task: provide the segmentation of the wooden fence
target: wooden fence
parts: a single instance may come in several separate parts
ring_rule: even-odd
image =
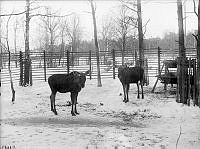
[[[70,72],[75,70],[83,72],[87,70],[91,70],[91,75],[87,77],[91,79],[96,79],[97,77],[96,55],[94,51],[82,52],[73,52],[65,51],[64,53],[50,52],[40,51],[42,52],[30,52],[31,66],[31,75],[33,82],[39,80],[45,81],[50,75],[57,73],[65,73]],[[102,79],[109,78],[115,78],[117,75],[117,70],[116,66],[121,65],[122,61],[121,52],[113,50],[111,51],[100,51],[100,70]],[[145,61],[145,68],[146,80],[148,80],[148,77],[155,77],[158,73],[158,48],[152,48],[148,49],[144,49]],[[10,60],[12,73],[13,77],[13,81],[16,83],[20,83],[20,78],[22,77],[20,73],[20,64],[22,65],[23,61],[23,57],[24,53],[19,53],[15,54],[11,54]],[[8,83],[9,79],[8,70],[8,63],[9,57],[8,53],[2,53],[1,56],[2,63],[1,64],[1,83]],[[178,50],[160,49],[160,64],[161,66],[164,60],[168,60],[175,59],[178,55]],[[135,50],[131,51],[125,51],[125,63],[129,63],[135,65],[136,60],[135,59]],[[196,48],[186,48],[186,54],[188,57],[195,58],[196,52]]]

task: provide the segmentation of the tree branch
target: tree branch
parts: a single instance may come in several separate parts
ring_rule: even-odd
[[[131,0],[120,0],[121,3],[125,3],[130,5],[137,6],[137,4],[134,4],[136,3],[129,1]]]
[[[131,10],[135,12],[136,12],[138,11],[134,9],[125,4],[122,5],[124,6]]]
[[[145,27],[145,29],[143,35],[145,35],[147,28],[148,27],[146,27],[150,20],[150,18],[145,24],[143,27]]]
[[[4,14],[0,14],[0,17],[10,16],[13,15],[11,16],[20,15],[26,13],[26,9],[25,11],[16,13]],[[41,8],[42,7],[37,7],[29,10],[32,11],[33,11],[33,10]]]
[[[195,0],[193,0],[194,8],[194,12],[198,18],[198,13],[196,11],[196,5]]]
[[[197,42],[198,40],[198,35],[192,34],[195,38],[196,40]]]
[[[35,16],[48,17],[66,17],[74,14],[74,12],[72,12],[72,13],[64,15],[53,15],[49,14],[51,15],[47,14],[40,14],[38,13],[39,14],[30,15],[30,19],[31,18]]]
[[[22,11],[24,12],[15,13],[7,14],[1,14],[0,17],[8,16],[15,15],[20,15],[26,13],[26,11]]]
[[[178,144],[180,137],[182,133],[181,130],[182,132],[181,125],[180,127],[180,131],[176,144],[176,149],[177,149]]]

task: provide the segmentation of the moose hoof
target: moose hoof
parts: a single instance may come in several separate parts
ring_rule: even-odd
[[[56,110],[55,112],[54,110],[54,114],[57,115],[58,115]]]
[[[125,103],[126,103],[130,101],[126,100]]]
[[[75,114],[79,115],[80,113],[79,112],[75,112]]]
[[[73,112],[71,112],[72,116],[76,116],[77,115]]]

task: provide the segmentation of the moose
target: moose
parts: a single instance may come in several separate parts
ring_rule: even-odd
[[[81,89],[85,87],[86,75],[89,74],[89,70],[83,73],[75,71],[74,71],[68,74],[54,74],[48,78],[48,83],[50,87],[51,91],[50,99],[51,107],[51,111],[54,112],[55,115],[57,115],[57,113],[55,103],[55,97],[57,92],[64,93],[70,92],[71,94],[71,112],[72,116],[77,116],[75,115],[79,114],[76,107],[78,94],[81,90]]]
[[[128,92],[129,92],[130,84],[131,83],[136,83],[137,85],[138,93],[137,98],[140,98],[139,91],[139,86],[138,82],[140,81],[141,88],[142,92],[142,99],[144,98],[143,91],[143,84],[144,74],[144,70],[143,68],[138,66],[134,67],[129,67],[126,65],[121,65],[123,66],[119,66],[118,71],[118,77],[121,83],[122,83],[124,95],[124,99],[123,102],[125,102],[125,103],[129,101]]]

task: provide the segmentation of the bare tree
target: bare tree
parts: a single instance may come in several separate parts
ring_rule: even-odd
[[[136,27],[132,25],[134,24],[133,22],[133,18],[129,16],[131,15],[129,9],[124,5],[122,5],[120,9],[120,13],[117,18],[116,21],[117,26],[116,27],[116,31],[120,38],[119,37],[120,42],[120,46],[122,57],[122,66],[124,63],[124,56],[126,48],[126,43],[128,35],[129,35],[133,32],[130,32]]]
[[[109,49],[112,45],[111,46],[112,42],[111,42],[113,38],[115,35],[115,26],[113,24],[114,21],[113,18],[109,17],[103,17],[102,24],[102,28],[101,32],[102,38],[102,47],[103,51],[104,51],[109,51]],[[108,63],[107,62],[106,54],[108,53],[104,52],[103,52],[104,56],[104,64]]]
[[[99,48],[97,36],[97,28],[96,23],[95,10],[93,2],[93,0],[90,0],[90,2],[92,13],[93,22],[94,30],[94,36],[95,48],[96,52],[97,64],[97,73],[98,77],[97,75],[98,78],[97,79],[98,83],[97,86],[100,87],[102,86],[101,79],[100,71],[99,56]]]
[[[197,79],[197,83],[196,81],[197,85],[197,98],[199,99],[197,99],[195,104],[200,106],[200,0],[198,2],[198,12],[196,12],[196,7],[195,0],[193,0],[194,6],[194,12],[196,15],[198,19],[198,28],[197,35],[194,35],[193,33],[194,38],[195,37],[197,44],[197,73],[196,71],[197,75],[196,73]]]
[[[29,75],[31,63],[30,62],[30,58],[29,53],[30,55],[29,42],[29,33],[30,25],[30,21],[33,17],[37,16],[58,17],[65,17],[70,15],[73,13],[61,16],[55,15],[55,13],[47,14],[37,13],[39,12],[33,11],[44,7],[38,6],[34,8],[31,7],[35,2],[36,1],[26,0],[26,9],[23,11],[15,13],[4,14],[0,14],[0,17],[12,16],[16,16],[25,14],[26,17],[25,22],[25,61],[24,76],[24,80],[23,84],[24,86],[28,86],[30,82],[29,81]]]
[[[16,57],[17,51],[17,32],[19,24],[18,19],[17,21],[17,17],[13,25],[14,29],[14,46],[15,60],[15,64],[17,68],[17,55]]]
[[[115,25],[113,25],[114,20],[112,19],[114,18],[108,17],[104,17],[102,23],[103,21],[102,26],[102,30],[101,32],[103,43],[104,41],[103,45],[103,49],[104,51],[108,51],[109,45],[110,42],[115,35]]]
[[[122,40],[121,45],[122,61],[122,65],[124,65],[124,55],[126,44],[126,36],[128,32],[128,27],[129,23],[128,25],[127,21],[126,17],[127,18],[126,14],[127,10],[123,5],[120,12],[120,18],[118,18],[119,29],[118,32],[120,33],[121,37],[121,42]]]
[[[1,26],[2,22],[1,15],[0,18],[0,51],[2,55],[2,44],[1,40],[2,36],[2,30]],[[1,14],[1,1],[0,3],[0,16]],[[0,68],[2,65],[2,59],[0,62]]]
[[[137,8],[138,22],[138,27],[139,41],[139,54],[140,66],[143,67],[144,67],[144,44],[143,40],[144,36],[143,31],[142,20],[141,5],[141,0],[137,0]]]
[[[50,54],[50,60],[49,64],[51,68],[53,65],[53,57],[54,47],[55,41],[58,37],[59,36],[57,30],[58,32],[59,27],[60,19],[59,17],[54,17],[50,16],[52,15],[50,8],[46,7],[46,16],[43,16],[42,19],[43,23],[44,21],[44,26],[46,30],[47,34],[46,32],[47,39],[49,35],[50,39],[50,52],[49,50]]]
[[[67,20],[65,19],[61,19],[61,22],[59,26],[60,37],[61,41],[60,52],[59,64],[60,66],[60,62],[63,55],[64,56],[65,41],[64,39],[65,39],[67,25],[65,24],[67,24]]]
[[[66,33],[69,38],[69,40],[71,47],[71,52],[78,52],[79,47],[80,43],[81,33],[82,33],[80,25],[80,20],[79,16],[78,16],[75,14],[71,16],[69,21],[67,22],[66,27]],[[75,58],[73,54],[72,55],[71,60],[72,58],[72,64],[74,64]]]
[[[134,26],[138,28],[138,37],[139,45],[138,43],[139,47],[138,47],[139,49],[139,64],[142,68],[144,65],[144,35],[146,31],[146,29],[147,23],[151,20],[148,20],[146,24],[143,27],[142,22],[142,14],[141,9],[142,11],[141,6],[141,0],[120,0],[125,6],[126,7],[130,10],[135,13],[137,13],[137,25],[134,24],[136,23],[133,23]],[[131,18],[133,22],[135,22],[135,17],[129,17]],[[143,31],[143,29],[145,26],[145,31]]]
[[[178,93],[180,96],[180,101],[177,101],[185,104],[187,104],[187,94],[185,89],[187,88],[187,76],[186,59],[186,55],[184,41],[184,36],[183,23],[183,19],[182,4],[182,0],[177,0],[177,10],[178,18],[179,38],[178,42],[179,48],[179,61],[178,65],[179,69],[178,76],[178,88],[179,92]]]
[[[8,28],[10,19],[11,19],[11,15],[10,15],[7,21],[6,28],[6,40],[7,50],[9,55],[9,60],[8,67],[10,82],[12,94],[12,103],[14,103],[15,99],[15,92],[12,79],[12,73],[10,65],[11,60],[10,59],[11,58],[10,51],[9,42],[9,38],[8,34],[9,30]]]

